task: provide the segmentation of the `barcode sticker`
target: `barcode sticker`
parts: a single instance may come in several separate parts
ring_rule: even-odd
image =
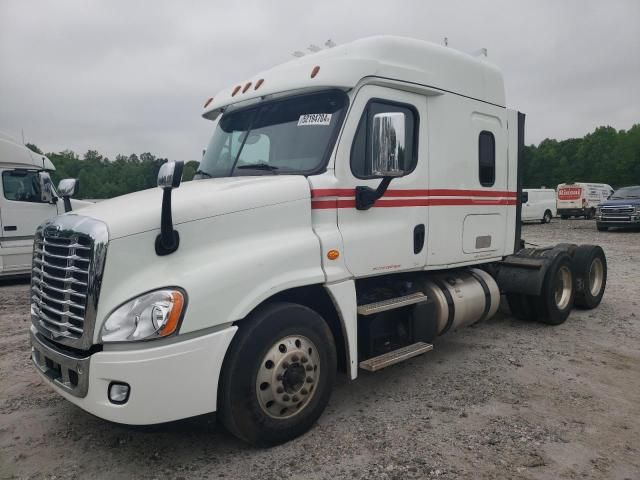
[[[299,117],[298,126],[321,125],[330,125],[332,114],[325,114],[320,113],[316,114],[304,114]]]

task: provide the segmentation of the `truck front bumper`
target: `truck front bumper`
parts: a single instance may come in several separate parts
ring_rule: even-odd
[[[70,401],[93,415],[114,422],[133,425],[145,425],[167,422],[216,411],[218,383],[219,376],[225,354],[238,327],[232,326],[214,332],[156,347],[150,342],[142,348],[101,351],[85,356],[78,355],[58,349],[38,335],[37,330],[32,325],[31,332],[32,360],[41,376],[60,394]],[[118,405],[109,400],[108,393],[110,385],[114,383],[129,385],[130,390],[127,401]]]
[[[598,226],[610,227],[625,228],[640,227],[640,214],[636,214],[632,215],[597,215],[596,219]]]

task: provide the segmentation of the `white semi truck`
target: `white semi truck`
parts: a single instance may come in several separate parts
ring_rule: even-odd
[[[28,276],[31,272],[33,241],[36,228],[46,219],[64,213],[67,209],[78,209],[91,203],[69,198],[65,192],[58,192],[54,187],[49,174],[56,170],[51,161],[45,156],[34,152],[4,133],[0,133],[0,279]],[[77,186],[77,182],[67,178],[62,185]]]
[[[34,365],[60,395],[94,415],[124,424],[153,424],[214,412],[231,433],[255,445],[272,445],[292,439],[310,428],[327,405],[337,369],[355,380],[361,370],[374,371],[431,350],[436,336],[493,316],[504,292],[516,317],[554,324],[564,323],[574,304],[589,309],[599,305],[606,285],[606,260],[601,247],[566,245],[524,250],[520,235],[520,154],[524,140],[524,115],[506,108],[502,74],[484,59],[421,41],[394,37],[372,37],[296,59],[231,86],[207,101],[202,116],[217,123],[195,180],[180,185],[182,163],[167,163],[160,169],[158,188],[123,196],[50,220],[39,227],[33,257],[31,341]]]

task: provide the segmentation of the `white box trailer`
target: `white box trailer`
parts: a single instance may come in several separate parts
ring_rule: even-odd
[[[564,219],[572,217],[582,217],[590,219],[595,217],[597,206],[608,198],[613,192],[612,188],[609,184],[595,183],[572,182],[557,185],[557,213]]]
[[[38,227],[34,262],[31,340],[34,365],[59,394],[96,416],[126,424],[152,424],[213,412],[232,433],[253,444],[272,445],[291,439],[311,428],[327,404],[338,367],[354,380],[361,370],[374,371],[431,350],[437,336],[494,315],[504,292],[516,316],[556,324],[564,322],[575,304],[591,309],[599,304],[606,285],[606,260],[600,247],[567,245],[523,250],[521,239],[519,160],[524,143],[524,114],[506,108],[501,71],[483,59],[421,41],[394,37],[372,37],[294,60],[230,86],[207,101],[202,115],[213,122],[213,134],[194,181],[181,184],[182,162],[164,164],[158,177],[159,187],[95,204],[76,215],[62,215]]]
[[[542,223],[549,223],[552,218],[556,216],[556,190],[543,188],[531,188],[523,189],[522,198],[522,221],[538,221]]]
[[[62,202],[58,202],[59,195],[52,183],[49,174],[56,169],[46,156],[35,153],[6,134],[0,132],[0,278],[27,276],[31,273],[33,241],[36,228],[48,218],[64,213],[65,209]],[[71,199],[73,208],[77,209],[90,203]]]

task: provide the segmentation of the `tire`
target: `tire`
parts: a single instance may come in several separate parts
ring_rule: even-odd
[[[593,209],[589,209],[585,215],[585,219],[590,220],[594,218],[595,217],[595,213]]]
[[[552,219],[552,215],[551,211],[547,210],[546,210],[543,217],[541,221],[541,223],[546,224],[550,223]]]
[[[564,323],[570,313],[574,303],[575,295],[575,274],[572,257],[567,252],[562,252],[557,255],[547,270],[543,283],[540,295],[532,298],[533,303],[537,318],[540,322],[552,325],[558,325]]]
[[[313,310],[298,304],[280,302],[264,306],[242,321],[224,361],[218,395],[218,417],[229,431],[240,439],[257,446],[270,446],[284,443],[306,432],[318,419],[327,405],[336,375],[336,350],[332,333],[323,318]]]
[[[607,265],[605,253],[600,246],[592,245],[581,245],[576,248],[573,257],[573,262],[575,267],[576,287],[576,293],[575,302],[576,306],[587,309],[593,309],[599,305],[605,292],[607,279]]]
[[[602,224],[597,223],[597,230],[600,231],[608,231],[609,229],[609,227],[601,225]]]
[[[524,294],[514,293],[507,293],[507,301],[513,316],[520,320],[531,321],[536,319],[536,313],[530,296]]]

